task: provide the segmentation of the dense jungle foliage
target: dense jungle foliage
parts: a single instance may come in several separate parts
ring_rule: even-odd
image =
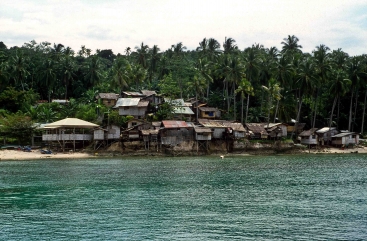
[[[48,42],[37,43],[33,40],[20,47],[8,47],[0,41],[0,116],[2,125],[7,126],[9,118],[18,119],[23,116],[34,122],[51,122],[67,117],[75,117],[101,124],[106,114],[111,115],[111,121],[121,124],[126,121],[94,100],[98,92],[109,92],[120,93],[124,91],[155,90],[160,94],[173,98],[185,98],[195,97],[222,110],[222,118],[233,119],[243,122],[288,122],[293,119],[306,124],[306,128],[332,126],[351,131],[364,132],[364,121],[367,90],[367,55],[350,56],[341,49],[331,50],[321,43],[310,53],[304,53],[297,37],[293,35],[282,40],[282,50],[257,44],[241,49],[233,38],[225,38],[222,44],[214,38],[205,38],[199,42],[196,50],[187,50],[182,42],[172,45],[168,50],[161,50],[157,45],[149,46],[142,43],[134,48],[127,47],[123,53],[116,54],[110,49],[92,51],[84,46],[76,51],[61,44],[52,44]],[[35,104],[39,99],[49,102],[53,99],[67,99],[71,102],[66,106],[54,103]],[[160,111],[161,118],[169,115]]]

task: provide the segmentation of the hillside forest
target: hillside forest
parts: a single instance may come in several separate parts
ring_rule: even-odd
[[[33,123],[48,123],[67,117],[74,117],[99,124],[108,116],[110,123],[124,125],[126,119],[96,101],[95,96],[99,93],[120,93],[124,91],[154,90],[162,96],[173,98],[196,98],[212,107],[218,107],[222,112],[222,118],[243,122],[292,122],[306,123],[306,128],[333,126],[339,129],[365,133],[365,110],[367,94],[367,54],[351,56],[340,48],[333,50],[323,44],[317,45],[311,53],[303,52],[300,40],[293,34],[281,40],[281,49],[255,44],[244,48],[237,45],[235,39],[226,37],[222,42],[212,38],[205,38],[199,41],[196,50],[188,50],[182,42],[173,44],[170,49],[162,50],[156,45],[151,46],[141,43],[137,46],[127,47],[124,52],[115,54],[112,49],[97,49],[95,52],[83,45],[77,51],[60,43],[55,43],[30,41],[22,46],[7,47],[6,43],[0,42],[0,115],[1,135],[22,138],[29,137]],[[54,99],[69,99],[68,106],[50,102]],[[161,113],[153,117],[157,120],[170,117]],[[42,99],[44,104],[37,104]]]

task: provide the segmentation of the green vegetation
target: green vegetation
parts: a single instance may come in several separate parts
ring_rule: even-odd
[[[0,41],[0,82],[0,113],[3,124],[10,118],[20,119],[20,115],[27,116],[31,122],[50,122],[67,117],[76,117],[100,124],[108,119],[111,123],[122,125],[128,121],[94,100],[96,93],[107,92],[138,91],[144,89],[150,89],[171,98],[183,98],[194,97],[222,110],[222,118],[235,119],[242,122],[271,122],[278,121],[287,122],[294,119],[307,124],[306,128],[328,126],[332,126],[353,131],[364,132],[364,120],[367,92],[367,55],[351,56],[339,49],[333,51],[321,43],[310,53],[304,53],[297,37],[290,35],[281,42],[283,49],[257,44],[241,49],[233,38],[225,38],[221,49],[221,44],[213,38],[205,38],[199,42],[196,50],[187,50],[183,43],[174,44],[167,50],[161,51],[157,45],[151,47],[142,43],[134,48],[127,47],[124,53],[114,54],[111,49],[97,50],[92,55],[92,50],[82,46],[80,50],[74,50],[61,44],[31,41],[20,47],[8,47]],[[164,105],[152,119],[158,120],[170,118],[170,106]],[[71,102],[66,106],[54,103],[35,104],[40,99],[49,102],[53,99],[67,99]],[[7,133],[8,129],[2,128],[2,133]]]

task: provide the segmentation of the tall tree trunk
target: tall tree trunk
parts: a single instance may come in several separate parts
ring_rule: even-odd
[[[340,97],[338,97],[338,103],[337,118],[337,123],[336,121],[337,125],[337,129],[339,129],[338,123],[339,124],[340,110]]]
[[[291,138],[293,138],[294,133],[297,129],[298,128],[298,124],[300,117],[301,110],[303,99],[301,95],[300,100],[299,106],[298,108],[298,112],[296,117],[296,121],[291,135]]]
[[[319,93],[319,89],[318,87],[316,94],[315,103],[314,114],[313,119],[312,128],[315,128],[315,125],[317,113],[317,105]]]
[[[358,90],[356,89],[355,104],[354,109],[353,122],[355,125],[356,121],[357,112],[358,102]],[[351,131],[354,131],[354,125],[352,125]]]
[[[335,96],[332,108],[331,115],[330,114],[329,128],[330,128],[332,124],[332,120],[333,114],[335,107],[338,96],[339,95]]]
[[[243,125],[243,116],[244,102],[244,95],[245,94],[241,93],[241,122]]]
[[[348,131],[351,131],[352,113],[352,107],[353,97],[354,91],[352,88],[350,103],[349,116],[348,127]]]
[[[367,89],[366,87],[365,94],[363,109],[362,121],[361,128],[361,133],[363,136],[364,126],[364,121],[365,113],[366,105],[367,93]]]
[[[277,100],[276,111],[275,112],[274,119],[274,123],[276,123],[276,120],[279,106],[279,100]]]
[[[248,93],[247,98],[247,103],[246,110],[245,123],[247,123],[248,114],[249,104],[250,95]]]
[[[232,87],[233,91],[233,97],[234,111],[234,119],[236,122],[236,102],[235,87],[235,83],[233,83],[233,89]]]

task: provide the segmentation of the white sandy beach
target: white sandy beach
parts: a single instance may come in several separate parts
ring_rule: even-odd
[[[37,159],[48,158],[59,159],[61,158],[66,159],[85,158],[92,157],[92,155],[87,153],[82,153],[78,152],[74,153],[63,153],[43,154],[38,150],[33,150],[30,152],[26,152],[15,150],[0,150],[0,160],[20,160]]]

